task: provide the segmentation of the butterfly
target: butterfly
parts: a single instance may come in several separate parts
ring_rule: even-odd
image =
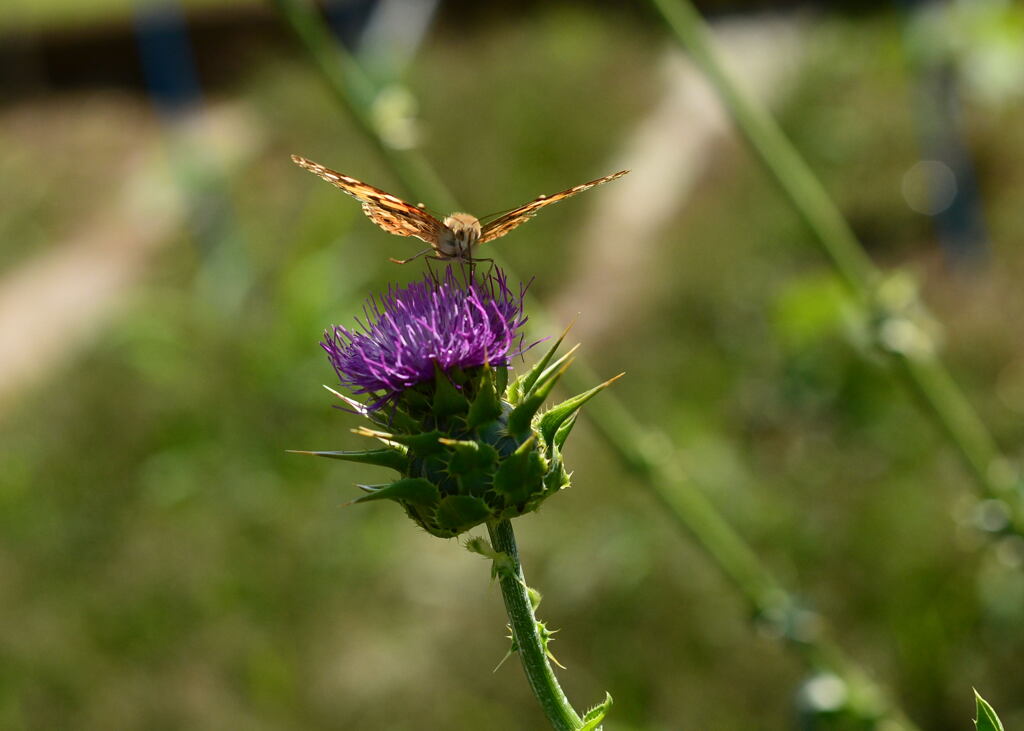
[[[596,186],[617,179],[630,171],[624,170],[581,184],[549,196],[542,195],[527,204],[498,215],[486,223],[467,213],[456,212],[441,220],[428,213],[422,204],[413,205],[370,185],[297,155],[291,155],[293,162],[334,185],[361,202],[363,212],[384,231],[400,236],[413,236],[425,242],[431,247],[405,260],[390,259],[401,265],[431,252],[436,259],[455,259],[472,260],[472,248],[503,236],[534,216],[544,207]]]

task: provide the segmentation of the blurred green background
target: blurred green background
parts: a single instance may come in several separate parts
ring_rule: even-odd
[[[374,228],[352,200],[291,164],[288,154],[301,154],[402,195],[403,191],[270,11],[253,3],[186,3],[187,18],[175,6],[47,0],[4,11],[0,139],[0,724],[5,729],[534,729],[545,726],[516,661],[490,672],[508,649],[500,597],[483,559],[420,531],[392,505],[341,506],[382,472],[285,454],[285,449],[360,449],[355,417],[331,408],[334,375],[317,343],[325,326],[351,323],[366,295],[422,272],[385,261],[417,249]],[[645,5],[558,3],[442,3],[413,24],[409,5],[334,2],[328,16],[388,93],[377,105],[401,145],[416,141],[467,210],[483,215],[627,166],[631,176],[554,208],[495,245],[550,311],[552,334],[578,312],[584,358],[602,376],[628,372],[613,389],[641,422],[665,431],[692,478],[778,576],[827,622],[836,640],[925,729],[969,729],[974,685],[994,704],[1009,729],[1023,724],[1024,579],[1020,541],[984,541],[972,483],[948,444],[860,339],[837,283],[797,218],[737,139],[656,16]],[[725,49],[754,93],[770,104],[880,265],[916,280],[938,320],[951,369],[1009,456],[1024,444],[1024,227],[1024,67],[1020,5],[993,3],[707,4]],[[582,420],[567,455],[575,486],[516,524],[528,581],[546,595],[539,614],[560,632],[554,647],[564,688],[579,707],[615,696],[607,729],[798,729],[807,666],[755,623],[713,562],[665,516],[644,485],[629,477]]]

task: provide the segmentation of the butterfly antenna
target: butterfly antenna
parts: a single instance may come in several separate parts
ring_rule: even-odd
[[[478,218],[478,220],[482,225],[510,212],[517,209],[519,206],[514,207],[494,212]]]
[[[440,221],[443,221],[446,216],[442,214],[434,209],[428,207],[422,202],[416,203],[416,208],[429,214]]]

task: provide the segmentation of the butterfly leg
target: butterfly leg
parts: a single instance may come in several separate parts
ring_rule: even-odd
[[[413,256],[406,259],[400,260],[393,258],[389,257],[389,261],[398,264],[405,264],[410,262],[432,251],[432,248],[428,248],[421,251]],[[432,258],[437,258],[435,257],[429,257]]]
[[[490,258],[468,258],[462,259],[462,263],[466,265],[471,276],[475,276],[476,268],[478,264],[486,262],[490,263],[491,267],[494,268],[494,260]]]

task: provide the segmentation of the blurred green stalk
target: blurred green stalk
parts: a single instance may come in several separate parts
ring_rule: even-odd
[[[305,0],[270,0],[309,53],[312,60],[327,81],[329,90],[368,139],[387,162],[409,194],[428,195],[434,206],[450,211],[458,210],[453,196],[427,160],[415,150],[399,150],[386,143],[374,111],[379,90],[345,48],[336,42],[328,27]]]
[[[874,340],[907,385],[919,399],[941,432],[951,441],[986,497],[1003,501],[1011,513],[1011,528],[1019,534],[1024,533],[1024,513],[1015,479],[999,466],[1007,464],[993,438],[936,353],[934,343],[918,328],[918,334],[927,340],[923,347],[903,350],[887,346],[880,337],[882,325],[902,320],[912,327],[914,323],[878,296],[884,277],[872,263],[846,221],[810,168],[786,137],[770,114],[750,97],[744,94],[723,66],[714,49],[705,22],[689,0],[651,0],[710,81],[748,143],[813,234],[856,303],[868,314],[875,315]],[[923,307],[917,300],[900,310],[923,311]]]
[[[643,479],[680,528],[690,533],[746,598],[754,615],[795,646],[811,668],[818,672],[832,673],[844,681],[850,691],[850,710],[869,723],[885,718],[893,731],[913,731],[917,728],[885,698],[885,694],[853,663],[819,631],[797,636],[792,630],[799,606],[703,494],[688,482],[674,458],[669,438],[637,423],[611,391],[587,405],[593,427],[626,468]],[[460,209],[434,171],[417,151],[388,146],[371,113],[374,98],[369,81],[353,58],[333,38],[307,0],[270,0],[299,38],[336,97],[378,149],[412,199],[427,199],[448,210]],[[565,374],[569,385],[594,377],[579,359],[576,371]],[[847,263],[852,273],[871,266],[862,255]],[[537,323],[547,319],[532,309],[531,321]],[[842,219],[829,225],[844,226]]]

